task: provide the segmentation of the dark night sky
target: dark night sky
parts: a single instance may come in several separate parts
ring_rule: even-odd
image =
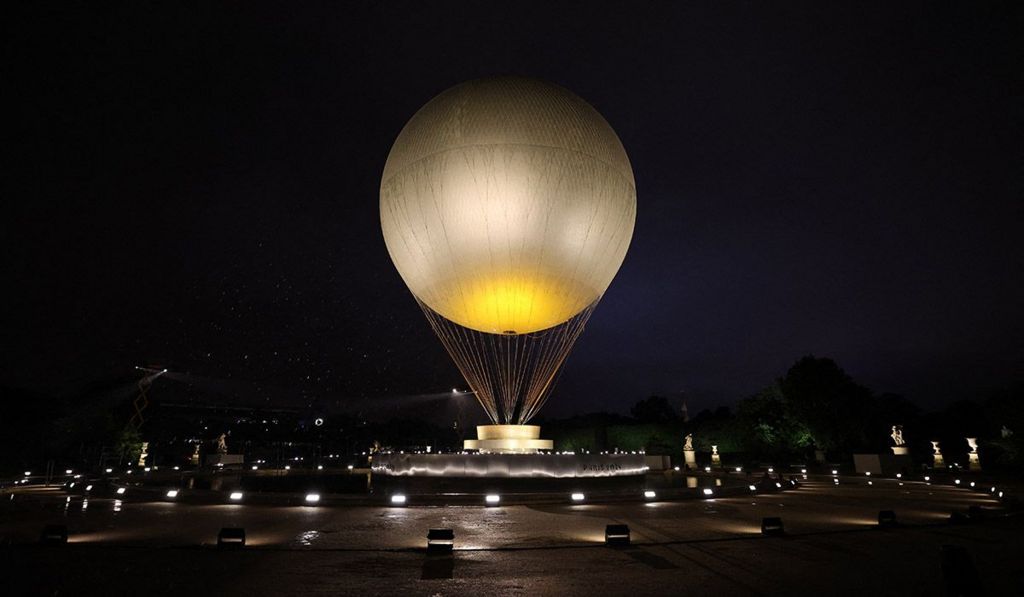
[[[287,404],[314,399],[367,408],[382,396],[430,393],[462,382],[388,259],[378,224],[378,184],[388,149],[404,123],[427,100],[453,84],[483,75],[520,74],[556,81],[592,102],[618,132],[632,160],[639,190],[636,234],[622,269],[590,322],[544,415],[603,409],[622,410],[649,393],[689,392],[692,408],[732,403],[766,385],[804,353],[833,357],[857,379],[878,391],[901,392],[927,408],[1024,379],[1024,186],[1022,54],[1012,43],[1024,28],[1021,16],[972,3],[937,3],[931,7],[821,3],[793,6],[730,3],[622,4],[483,2],[468,7],[446,2],[280,3],[273,8],[244,2],[157,10],[142,2],[107,10],[83,2],[5,19],[3,95],[8,102],[3,174],[3,348],[0,384],[60,393],[123,374],[137,363],[159,363],[196,377],[236,380],[261,399]]]

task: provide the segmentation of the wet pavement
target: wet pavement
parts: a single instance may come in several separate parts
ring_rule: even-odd
[[[215,594],[224,595],[339,594],[606,595],[629,594],[862,594],[943,595],[945,581],[939,550],[946,543],[966,546],[983,584],[991,593],[1024,594],[1024,578],[1018,564],[1024,551],[1024,522],[1020,517],[992,514],[979,523],[948,525],[949,512],[975,505],[995,509],[1000,504],[990,496],[960,488],[887,480],[849,479],[835,486],[830,479],[813,479],[796,490],[780,494],[670,502],[447,507],[277,507],[240,504],[207,505],[66,498],[56,493],[5,499],[0,509],[0,540],[11,545],[0,549],[4,569],[0,579],[15,594]],[[456,552],[451,556],[428,556],[423,549],[428,528],[453,528]],[[215,547],[217,530],[228,525],[246,528],[247,548],[229,553]],[[40,528],[49,523],[68,524],[69,545],[51,547],[37,545]],[[633,545],[620,550],[603,546],[605,524],[629,524]],[[762,517],[781,516],[788,534],[783,538],[760,535]],[[878,510],[895,510],[901,526],[891,530],[877,529]]]

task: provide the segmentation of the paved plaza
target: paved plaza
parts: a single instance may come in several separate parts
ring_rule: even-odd
[[[1018,563],[1024,550],[1024,525],[1019,517],[999,512],[997,500],[967,489],[891,480],[844,479],[837,487],[828,478],[812,478],[798,489],[784,493],[734,498],[636,503],[478,507],[290,507],[119,502],[109,499],[67,499],[57,494],[6,500],[0,520],[6,583],[20,594],[77,594],[102,590],[105,594],[220,595],[298,594],[523,595],[550,594],[591,595],[659,594],[716,595],[827,593],[831,594],[936,595],[945,591],[940,550],[944,544],[966,547],[984,587],[992,594],[1023,594],[1024,584]],[[449,527],[455,531],[455,552],[451,557],[427,555],[423,549],[428,528]],[[247,548],[238,552],[215,548],[217,530],[225,526],[242,526],[247,532]],[[66,521],[71,535],[67,546],[48,547],[35,544],[43,524]],[[633,545],[627,549],[603,546],[605,524],[622,523],[630,526]],[[949,525],[949,514],[973,505],[992,513],[979,523]],[[784,537],[763,537],[759,531],[762,517],[781,516],[788,534]],[[890,530],[877,529],[877,513],[883,509],[895,510],[901,526]]]

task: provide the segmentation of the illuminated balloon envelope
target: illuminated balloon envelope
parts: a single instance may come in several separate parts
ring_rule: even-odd
[[[533,79],[507,77],[471,81],[446,90],[422,107],[402,129],[388,156],[381,183],[380,202],[383,236],[394,264],[491,419],[498,424],[526,423],[545,401],[569,351],[624,259],[634,228],[636,205],[635,183],[628,157],[614,131],[592,106],[561,87]]]

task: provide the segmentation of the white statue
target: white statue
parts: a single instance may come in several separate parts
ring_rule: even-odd
[[[1004,439],[1011,437],[1013,435],[1013,431],[1009,429],[1006,425],[1002,425],[1001,432],[1001,437]]]
[[[684,444],[683,451],[694,451],[693,444],[693,438],[692,434],[687,434],[684,439]]]
[[[971,449],[971,453],[977,453],[978,446],[977,443],[977,438],[968,437],[965,438]]]
[[[718,454],[718,452],[717,445],[712,445],[712,456],[717,456]]]
[[[939,441],[931,441],[933,448],[934,453],[933,455],[941,456],[941,453],[939,445]]]
[[[906,444],[903,438],[902,425],[892,425],[892,431],[891,436],[894,441],[896,446],[902,446]]]
[[[148,456],[148,442],[142,442],[138,462],[138,466],[143,467],[146,465],[146,460]]]
[[[222,433],[217,440],[217,450],[218,454],[228,454],[228,449],[226,443],[226,433]]]

